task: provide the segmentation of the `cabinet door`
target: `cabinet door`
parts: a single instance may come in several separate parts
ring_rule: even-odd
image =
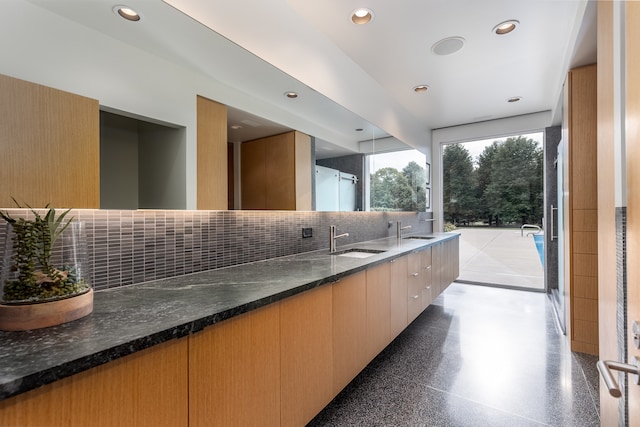
[[[421,284],[422,288],[421,300],[422,304],[422,311],[434,300],[432,289],[432,255],[431,248],[428,248],[420,253],[420,270],[422,274]]]
[[[439,243],[431,247],[432,251],[432,295],[434,299],[442,292],[444,288],[443,284],[445,279],[444,276],[444,266],[445,258],[443,248],[443,244]]]
[[[333,389],[332,308],[332,286],[323,286],[286,299],[280,303],[281,373],[281,426],[304,426],[333,399]]]
[[[49,203],[57,208],[100,208],[100,154],[99,105],[97,100],[6,76],[0,74],[0,151],[4,160],[0,182],[0,206],[14,206],[11,196],[17,197],[18,201],[36,207],[42,207]]]
[[[364,271],[342,279],[333,285],[333,301],[332,305],[333,313],[333,372],[334,394],[338,394],[368,363],[366,341],[366,275]]]
[[[408,301],[407,297],[408,293],[408,278],[407,274],[408,268],[408,256],[403,256],[390,262],[390,298],[391,334],[390,338],[391,340],[398,336],[406,327],[408,323],[407,319]]]
[[[241,145],[241,176],[242,194],[241,199],[242,205],[242,209],[266,209],[267,203],[266,199],[267,195],[266,166],[264,157],[265,149],[264,143],[260,141],[246,142]]]
[[[295,142],[295,132],[288,133],[268,138],[263,144],[266,147],[263,160],[266,164],[266,209],[273,210],[296,210]]]
[[[386,347],[391,340],[390,327],[391,312],[390,295],[390,263],[385,263],[366,270],[367,288],[367,304],[366,302],[367,317],[366,330],[368,354],[368,360],[372,360],[376,355]]]
[[[408,292],[407,296],[408,302],[408,323],[412,322],[422,311],[422,291],[424,286],[422,284],[421,257],[420,253],[413,253],[408,255],[408,268],[407,272],[408,282]]]
[[[121,426],[188,426],[188,373],[187,360],[188,346],[187,339],[178,339],[161,344],[78,374],[0,402],[0,426],[46,426],[50,427]]]
[[[189,337],[189,423],[191,427],[219,425],[266,426],[277,426],[280,422],[280,342],[279,303],[274,304],[233,318],[211,326]]]

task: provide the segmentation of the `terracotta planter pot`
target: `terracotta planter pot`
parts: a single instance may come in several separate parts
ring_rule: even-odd
[[[36,329],[57,325],[75,320],[83,317],[91,313],[93,309],[93,291],[91,288],[88,292],[76,296],[55,301],[31,304],[17,305],[12,305],[0,304],[0,330],[9,331],[18,331]]]

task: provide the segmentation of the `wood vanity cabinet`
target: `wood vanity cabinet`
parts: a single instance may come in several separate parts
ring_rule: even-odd
[[[281,426],[302,426],[306,424],[333,399],[333,364],[332,285],[316,288],[288,298],[280,302],[281,395]]]
[[[391,306],[390,295],[391,291],[390,274],[390,263],[385,263],[370,268],[366,270],[366,331],[368,355],[368,361],[372,360],[376,355],[386,347],[391,340],[390,326],[391,312]]]
[[[188,408],[188,368],[187,364],[188,344],[186,338],[170,341],[91,369],[0,402],[0,425],[4,427],[13,426],[81,427],[92,426],[147,426],[151,427],[166,426],[186,427],[189,423]]]
[[[333,318],[333,391],[336,396],[366,365],[370,361],[367,346],[367,273],[363,271],[342,279],[333,285],[333,300],[332,304]]]
[[[422,310],[426,309],[431,303],[437,295],[435,295],[432,289],[432,252],[431,248],[428,248],[420,253],[420,261],[421,283],[421,298]]]
[[[391,339],[395,338],[405,329],[408,324],[408,290],[408,256],[403,256],[390,262],[390,279],[391,283],[390,290],[391,320]]]
[[[301,426],[308,423],[448,285],[447,280],[457,277],[458,240],[452,239],[434,245],[427,249],[394,259],[342,278],[331,285],[321,286],[215,324],[184,338],[173,340],[0,402],[0,426],[112,426],[116,425],[161,426]]]
[[[280,310],[279,303],[275,303],[213,325],[188,337],[189,343],[189,425],[193,427],[242,425],[243,426],[278,426],[280,422]]]
[[[421,269],[421,253],[412,253],[407,256],[408,260],[408,269],[406,273],[408,278],[408,292],[407,297],[408,301],[407,322],[410,323],[423,311],[422,300],[422,291],[424,287],[422,283],[424,275]]]

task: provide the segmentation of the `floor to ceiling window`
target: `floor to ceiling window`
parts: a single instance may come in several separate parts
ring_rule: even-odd
[[[544,290],[544,283],[542,239],[543,193],[543,167],[542,132],[501,138],[445,145],[443,153],[443,212],[445,229],[456,228],[461,234],[461,281]]]

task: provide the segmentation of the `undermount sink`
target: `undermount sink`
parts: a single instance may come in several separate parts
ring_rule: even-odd
[[[433,236],[407,236],[403,238],[406,239],[422,239],[427,240],[436,238]]]
[[[355,258],[367,258],[375,255],[381,253],[385,252],[384,250],[370,249],[360,249],[356,248],[354,249],[349,249],[332,253],[329,254],[336,256]]]

